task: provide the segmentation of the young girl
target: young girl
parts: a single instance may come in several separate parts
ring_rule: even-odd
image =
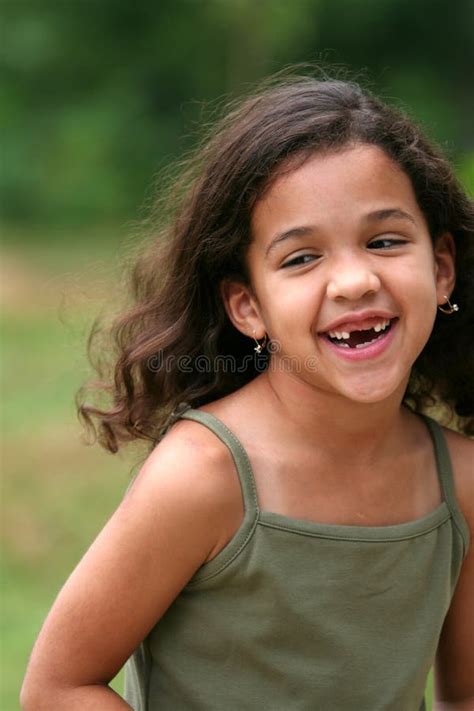
[[[448,164],[406,117],[352,83],[296,77],[271,84],[230,112],[191,165],[173,222],[138,265],[134,275],[136,306],[114,325],[119,352],[112,383],[113,403],[109,410],[82,405],[85,419],[98,418],[101,442],[113,452],[126,440],[141,438],[151,443],[149,456],[121,504],[60,593],[34,648],[22,693],[23,709],[189,711],[301,710],[322,711],[420,711],[429,670],[436,658],[436,709],[474,709],[474,554],[468,550],[473,521],[472,442],[421,414],[428,406],[436,417],[449,413],[458,430],[473,433],[472,291],[474,210]],[[125,701],[107,685],[128,659]]]

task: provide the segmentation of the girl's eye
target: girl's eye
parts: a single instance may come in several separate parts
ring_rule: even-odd
[[[368,248],[373,249],[387,249],[399,247],[406,244],[406,240],[401,239],[387,238],[379,238],[374,240],[368,244]]]
[[[293,266],[298,266],[307,264],[318,258],[314,255],[308,254],[303,254],[295,257],[289,260],[282,264],[282,268]]]

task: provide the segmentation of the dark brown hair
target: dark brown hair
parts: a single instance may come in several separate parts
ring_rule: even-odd
[[[211,135],[186,165],[186,170],[166,194],[173,212],[135,265],[131,280],[134,305],[115,321],[111,329],[114,345],[114,361],[109,375],[96,364],[101,380],[94,385],[112,398],[102,407],[81,403],[85,390],[78,395],[79,413],[85,423],[98,433],[100,443],[114,453],[123,442],[140,438],[155,443],[181,402],[196,407],[232,392],[256,376],[266,359],[242,365],[252,350],[252,342],[234,328],[227,317],[220,296],[220,283],[227,277],[249,283],[245,256],[251,238],[250,217],[255,202],[290,158],[302,161],[315,152],[342,149],[349,144],[362,143],[378,146],[410,177],[418,203],[426,218],[433,243],[445,232],[451,232],[455,239],[457,280],[452,298],[461,308],[451,317],[439,313],[429,340],[414,366],[405,400],[414,410],[421,410],[439,400],[446,403],[451,413],[461,417],[456,426],[468,433],[473,431],[473,340],[474,206],[461,187],[449,163],[402,111],[392,108],[355,83],[293,75],[270,83],[229,111],[214,127]],[[156,221],[163,220],[163,201],[155,211]],[[93,358],[94,338],[90,343]]]

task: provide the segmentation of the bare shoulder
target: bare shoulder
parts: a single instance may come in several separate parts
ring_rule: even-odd
[[[243,505],[240,484],[234,462],[228,448],[208,428],[189,420],[179,420],[169,431],[147,458],[126,497],[124,504],[134,506],[139,498],[142,506],[177,506],[186,518],[190,513],[207,522],[207,529],[214,541],[208,559],[212,558],[230,539],[240,525],[243,515]]]
[[[147,480],[150,487],[157,483],[163,484],[168,479],[178,487],[192,485],[199,491],[204,491],[210,495],[212,499],[218,498],[221,505],[227,497],[240,499],[240,487],[238,477],[232,457],[226,445],[210,430],[198,423],[188,420],[179,420],[171,429],[147,458],[137,478]]]
[[[474,546],[472,542],[474,538],[474,442],[452,431],[444,430],[452,462],[457,499],[471,532],[471,545],[464,559],[449,610],[444,622],[438,648],[436,667],[436,698],[438,702],[447,702],[447,708],[472,708],[474,696],[474,676],[472,672],[474,665],[474,648],[472,641],[474,634]],[[439,708],[444,708],[443,704],[439,704]]]
[[[457,498],[461,509],[470,527],[472,535],[474,536],[474,441],[451,430],[445,428],[443,429],[450,454],[453,470],[454,482]]]

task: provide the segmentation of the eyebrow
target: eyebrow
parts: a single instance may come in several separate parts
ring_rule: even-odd
[[[281,243],[289,239],[308,236],[318,231],[319,228],[315,225],[309,225],[305,226],[297,226],[276,235],[272,240],[266,250],[265,255],[266,259],[272,251]],[[416,225],[415,219],[410,214],[399,208],[386,208],[370,212],[364,216],[362,221],[366,223],[372,223],[392,219],[399,219],[406,220]]]
[[[394,218],[399,219],[407,220],[415,224],[416,224],[415,220],[410,214],[399,208],[389,208],[385,209],[377,210],[367,214],[364,218],[364,221],[368,222],[372,222],[381,221]]]

